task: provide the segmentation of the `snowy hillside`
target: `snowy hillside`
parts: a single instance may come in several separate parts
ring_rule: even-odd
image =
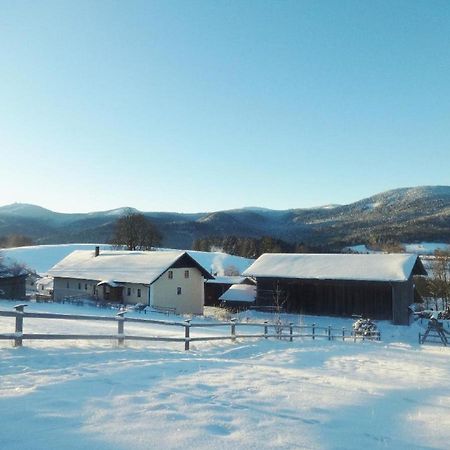
[[[420,324],[403,328],[380,322],[383,342],[347,342],[304,339],[292,342],[267,339],[229,342],[194,343],[190,352],[184,352],[180,343],[128,344],[122,350],[113,342],[27,342],[23,348],[15,349],[6,341],[0,341],[0,447],[9,450],[76,450],[219,449],[228,450],[311,449],[320,450],[343,449],[394,449],[398,450],[447,449],[450,438],[450,368],[449,363],[450,349],[428,345],[419,346],[416,342]],[[97,314],[97,309],[62,305],[32,305],[28,309]],[[27,319],[24,328],[29,332],[58,332],[57,325],[48,320]],[[322,325],[349,326],[350,320],[296,316],[296,321],[316,322]],[[66,321],[64,330],[85,333],[99,331],[97,324]],[[126,324],[130,332],[162,333],[158,328],[142,330],[142,325]],[[10,318],[0,318],[0,329],[10,331],[14,324]],[[0,302],[0,309],[10,309],[13,302]],[[109,333],[106,325],[99,332]],[[215,329],[201,333],[218,333]],[[263,318],[250,316],[249,321]]]
[[[40,274],[44,274],[57,263],[75,250],[94,250],[96,244],[62,244],[58,245],[53,245],[31,246],[6,249],[1,250],[0,253],[5,256],[26,266]],[[107,250],[111,249],[112,246],[105,244],[100,245],[101,249]]]
[[[253,237],[272,236],[292,243],[301,242],[337,249],[357,243],[368,243],[375,238],[403,242],[417,242],[422,241],[437,242],[449,240],[450,220],[450,186],[423,186],[390,190],[347,205],[331,205],[315,208],[300,208],[285,210],[273,210],[253,207],[211,212],[190,213],[154,212],[143,212],[163,233],[163,246],[174,248],[191,248],[195,240],[208,237],[240,236]],[[37,243],[46,244],[73,242],[106,242],[110,239],[115,221],[127,208],[118,208],[114,210],[71,214],[53,212],[34,205],[14,204],[0,207],[0,236],[19,233],[33,238]]]

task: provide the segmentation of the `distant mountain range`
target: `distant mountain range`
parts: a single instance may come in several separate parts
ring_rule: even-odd
[[[450,243],[450,186],[424,186],[397,189],[384,192],[348,205],[330,205],[318,208],[281,210],[273,210],[255,207],[205,213],[142,212],[160,228],[164,236],[163,245],[174,248],[191,248],[195,239],[210,236],[225,236],[229,235],[259,237],[267,235],[288,241],[339,248],[356,244],[369,244],[378,240],[390,240],[402,242],[436,241]],[[31,237],[36,243],[45,244],[96,242],[109,242],[114,223],[127,208],[91,213],[58,213],[35,205],[15,203],[0,208],[0,236],[12,234],[23,234]]]

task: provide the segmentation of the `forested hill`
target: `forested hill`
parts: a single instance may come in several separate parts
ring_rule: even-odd
[[[152,220],[162,233],[164,247],[191,248],[195,240],[231,236],[259,238],[269,236],[296,245],[300,243],[311,247],[334,248],[356,244],[373,244],[379,242],[406,242],[429,241],[450,242],[450,186],[426,186],[391,190],[348,205],[336,205],[309,209],[273,210],[261,208],[245,208],[233,210],[190,214],[163,212],[143,212],[145,216]],[[54,212],[35,205],[16,204],[0,207],[0,240],[6,236],[21,234],[29,237],[36,243],[109,242],[114,222],[123,214],[126,208],[100,212],[67,214]]]

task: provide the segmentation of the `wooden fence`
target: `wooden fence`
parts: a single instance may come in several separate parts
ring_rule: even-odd
[[[0,311],[0,317],[15,317],[15,333],[0,333],[0,340],[14,340],[14,346],[18,347],[22,346],[24,340],[117,340],[118,345],[122,346],[126,340],[135,341],[184,342],[184,350],[190,350],[190,342],[229,340],[256,338],[274,338],[287,340],[291,342],[296,338],[304,338],[334,340],[380,340],[380,332],[375,332],[363,335],[344,328],[322,327],[315,324],[310,325],[278,324],[272,324],[267,321],[260,323],[241,323],[232,318],[230,322],[222,323],[192,323],[190,319],[182,322],[145,319],[125,317],[125,312],[120,312],[115,316],[104,316],[82,315],[51,313],[25,312],[24,308],[28,305],[22,304],[15,306],[13,311]],[[27,333],[23,332],[25,318],[30,319],[42,319],[88,321],[117,322],[117,334],[69,334]],[[180,328],[184,329],[184,333],[179,336],[148,336],[125,334],[124,328],[125,322],[132,323],[161,325],[167,327]],[[214,336],[192,336],[191,330],[197,328],[212,328],[214,327],[227,327],[230,334]],[[238,333],[237,329],[250,331]]]

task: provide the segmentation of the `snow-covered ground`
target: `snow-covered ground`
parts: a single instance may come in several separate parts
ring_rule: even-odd
[[[181,343],[129,343],[121,349],[113,342],[90,341],[84,342],[25,342],[23,348],[12,348],[10,342],[0,341],[0,449],[21,449],[177,449],[181,448],[210,449],[447,449],[450,438],[450,349],[442,347],[416,344],[420,323],[408,327],[397,327],[381,321],[382,342],[348,342],[303,339],[292,342],[272,340],[244,340],[191,344],[191,352],[184,352]],[[30,304],[28,310],[107,315],[116,311],[56,304]],[[107,333],[116,329],[114,324],[91,322],[63,322],[64,331],[86,333],[95,331]],[[344,319],[290,316],[282,319],[289,321],[348,327],[352,320]],[[25,319],[25,332],[56,332],[61,325],[51,320]],[[161,334],[161,328],[126,323],[126,331]],[[14,319],[0,317],[0,332],[12,332]],[[240,320],[259,321],[271,315],[240,313]],[[0,309],[12,309],[13,302],[1,301]],[[158,315],[159,319],[179,320],[183,317]],[[194,331],[215,334],[217,330]],[[168,332],[179,334],[179,329]]]
[[[445,243],[440,243],[422,242],[420,243],[403,243],[401,244],[405,250],[406,253],[409,253],[423,255],[428,255],[432,254],[437,250],[450,251],[450,245]],[[362,244],[348,247],[345,249],[358,253],[382,253],[382,252],[369,249],[366,245]]]
[[[440,243],[420,242],[422,243],[408,244],[401,244],[404,246],[406,253],[414,253],[423,255],[432,254],[437,250],[441,250],[448,251],[450,250],[450,244]]]

